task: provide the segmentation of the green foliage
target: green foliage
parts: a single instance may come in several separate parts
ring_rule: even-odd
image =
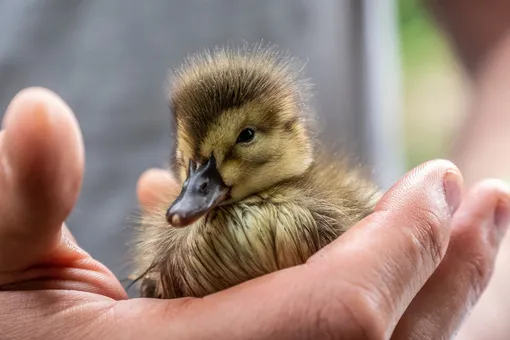
[[[398,0],[398,21],[400,34],[401,54],[404,80],[404,100],[405,106],[404,119],[406,123],[404,133],[407,165],[410,169],[426,160],[443,156],[446,151],[444,147],[446,130],[441,126],[432,126],[425,124],[423,119],[418,112],[424,112],[419,109],[430,100],[430,93],[423,93],[421,100],[416,97],[416,91],[409,97],[409,89],[414,88],[413,92],[427,74],[432,75],[448,71],[450,56],[449,46],[439,30],[424,4],[426,0]],[[434,110],[430,114],[439,114]],[[440,104],[437,111],[441,110]]]
[[[414,68],[421,67],[425,63],[433,62],[443,56],[445,52],[445,44],[426,8],[423,0],[398,0],[398,4],[399,16],[398,15],[404,71],[408,71],[412,72]]]

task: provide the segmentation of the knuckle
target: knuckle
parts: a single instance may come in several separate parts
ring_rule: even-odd
[[[489,257],[482,253],[478,253],[478,255],[473,257],[467,261],[466,266],[467,279],[474,293],[478,296],[482,293],[488,284],[490,279],[492,275],[493,268],[492,261],[490,261]]]
[[[436,212],[426,209],[422,209],[414,216],[414,227],[412,231],[412,235],[414,238],[420,249],[420,253],[424,259],[428,258],[431,259],[434,266],[438,266],[442,259],[446,251],[444,237],[442,231],[443,226],[445,222]]]
[[[345,289],[340,289],[341,293],[333,296],[329,296],[328,301],[316,310],[314,317],[314,327],[317,332],[314,332],[314,338],[327,339],[337,339],[348,335],[348,338],[376,340],[386,339],[388,330],[386,321],[384,314],[374,298],[374,293],[358,286],[352,286]]]
[[[452,238],[448,256],[454,256],[458,262],[458,266],[462,273],[463,279],[471,288],[475,295],[479,296],[487,286],[493,273],[497,252],[497,248],[494,244],[490,233],[495,229],[488,227],[482,218],[474,218],[476,219],[464,220],[457,224],[456,233],[452,235]]]
[[[482,228],[480,225],[473,228],[466,228],[466,230],[471,230],[473,233],[464,233],[463,237],[458,236],[452,241],[454,244],[452,251],[464,267],[464,272],[465,280],[477,296],[481,294],[488,284],[493,272],[497,250],[495,250],[486,234],[486,228]]]

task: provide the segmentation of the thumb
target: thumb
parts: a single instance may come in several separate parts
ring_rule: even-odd
[[[82,181],[83,174],[84,156],[82,137],[76,120],[70,108],[55,94],[49,90],[38,88],[30,88],[20,92],[12,101],[8,108],[3,121],[3,129],[0,134],[0,271],[12,271],[24,269],[48,259],[61,243],[62,235],[62,224],[75,204]]]

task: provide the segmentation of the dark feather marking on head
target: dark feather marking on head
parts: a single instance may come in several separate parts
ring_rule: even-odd
[[[254,102],[263,109],[264,121],[270,126],[276,124],[279,117],[275,113],[285,109],[282,105],[292,104],[295,108],[294,112],[301,115],[305,114],[309,93],[309,83],[300,77],[303,65],[297,62],[286,54],[279,53],[274,47],[265,47],[261,45],[256,45],[252,48],[230,49],[217,49],[213,52],[208,51],[189,57],[182,67],[175,73],[172,81],[170,101],[171,110],[182,126],[178,127],[192,133],[184,133],[182,138],[189,138],[188,144],[194,146],[193,157],[198,157],[200,143],[205,137],[210,126],[225,112]]]
[[[299,120],[299,118],[300,117],[296,116],[294,117],[293,117],[289,120],[284,123],[283,128],[284,126],[284,131],[289,133],[293,131],[295,127]]]

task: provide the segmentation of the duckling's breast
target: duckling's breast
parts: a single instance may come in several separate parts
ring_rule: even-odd
[[[164,261],[159,264],[158,272],[160,286],[158,295],[164,298],[191,296],[199,297],[216,292],[265,274],[284,268],[303,263],[320,248],[318,225],[309,210],[291,202],[272,202],[256,198],[251,200],[217,208],[206,217],[190,227],[183,229],[170,228],[172,244]]]

